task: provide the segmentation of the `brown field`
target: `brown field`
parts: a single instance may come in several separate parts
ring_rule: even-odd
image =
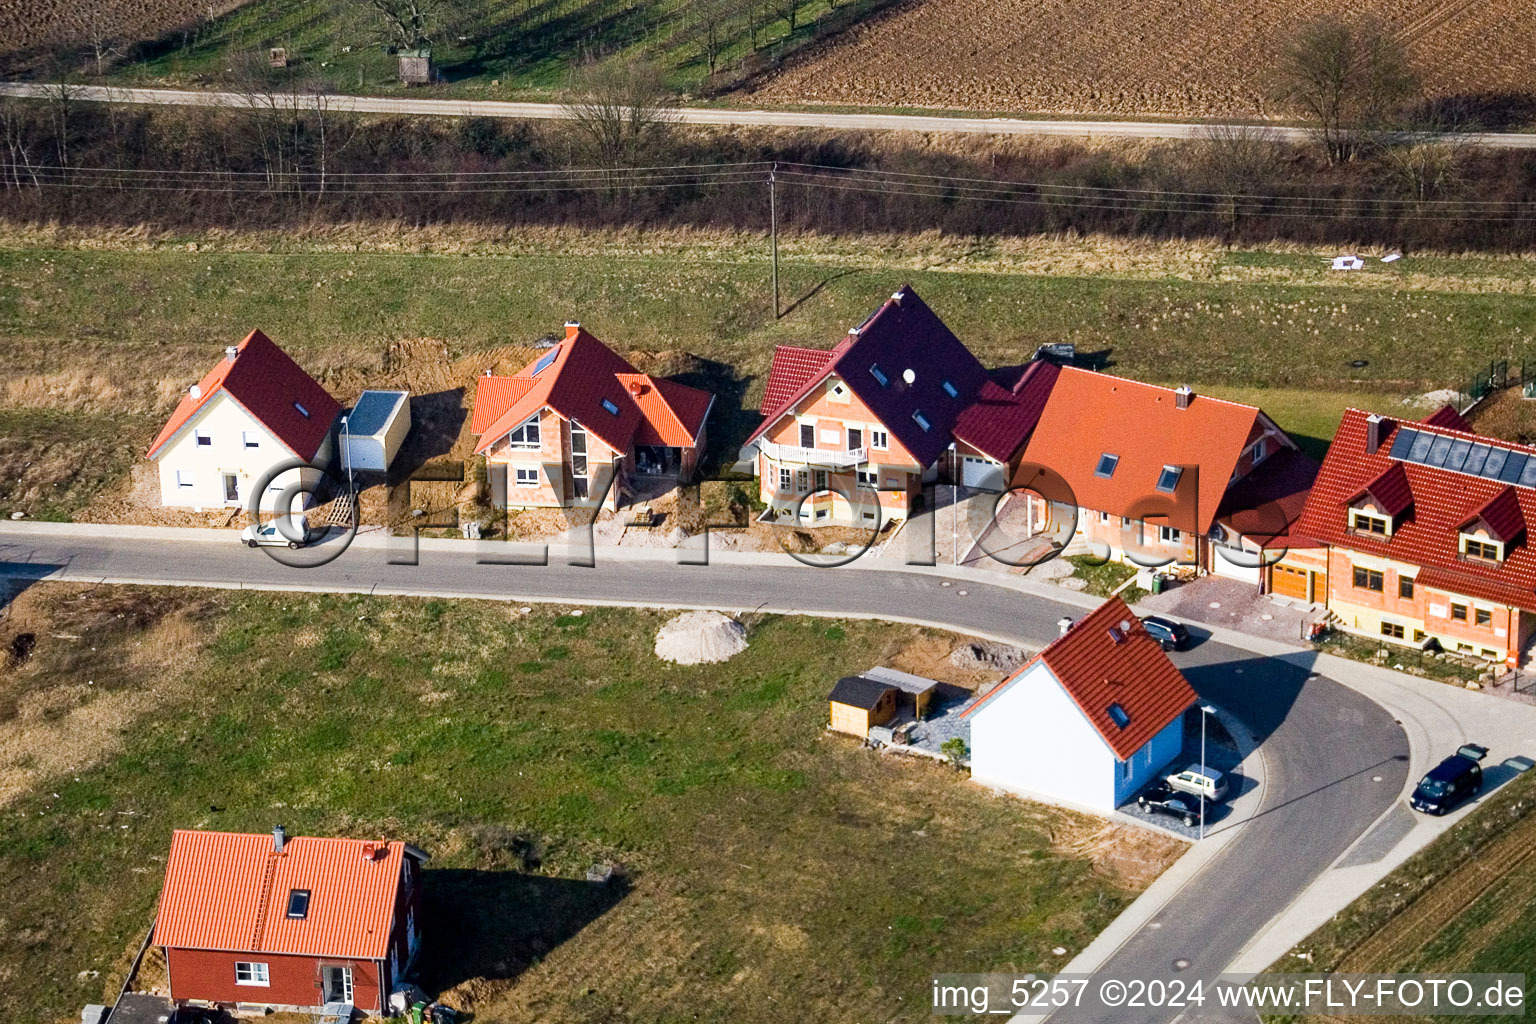
[[[55,45],[87,43],[95,39],[109,40],[119,47],[125,41],[148,39],[212,16],[216,17],[241,5],[245,0],[77,0],[0,0],[0,58],[30,63],[30,56]]]
[[[1525,0],[1428,0],[1409,4],[1380,0],[1252,0],[1248,3],[1222,3],[1209,0],[918,0],[862,25],[810,52],[751,94],[755,101],[1110,115],[1265,116],[1275,114],[1264,101],[1263,70],[1295,27],[1322,16],[1373,16],[1393,28],[1424,75],[1431,96],[1461,96],[1508,107],[1495,97],[1536,92],[1536,67],[1527,56],[1536,44],[1536,6]]]

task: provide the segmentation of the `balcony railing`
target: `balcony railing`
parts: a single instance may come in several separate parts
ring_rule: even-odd
[[[775,462],[795,464],[818,468],[846,468],[865,464],[868,460],[868,449],[864,447],[844,450],[813,448],[778,444],[761,439],[757,445],[764,455]]]

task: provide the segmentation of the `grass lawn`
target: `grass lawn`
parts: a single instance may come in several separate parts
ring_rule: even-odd
[[[1292,953],[1310,953],[1310,962],[1288,954],[1271,970],[1318,972],[1445,972],[1526,973],[1526,1004],[1536,992],[1536,979],[1529,974],[1536,944],[1536,773],[1528,773],[1488,800],[1488,804],[1424,849],[1298,945]],[[1502,1020],[1508,1018],[1455,1016],[1444,1021]],[[1265,1017],[1270,1021],[1291,1021],[1294,1017]]]
[[[1066,556],[1066,560],[1073,565],[1073,577],[1087,581],[1085,592],[1095,596],[1108,597],[1122,584],[1136,575],[1138,567],[1114,561],[1101,563],[1089,555]],[[1132,603],[1146,592],[1131,586],[1123,592],[1128,603]]]
[[[1347,404],[1402,412],[1401,397],[1460,384],[1488,359],[1536,356],[1536,291],[1529,260],[1425,258],[1331,279],[1312,255],[1061,240],[971,243],[952,239],[784,239],[782,276],[787,315],[771,318],[764,247],[754,236],[409,230],[380,229],[293,236],[255,235],[150,240],[139,234],[82,238],[16,230],[0,238],[0,414],[37,422],[0,453],[0,512],[68,515],[90,488],[78,483],[70,500],[55,496],[58,482],[23,464],[45,465],[43,447],[82,435],[120,443],[100,472],[132,462],[186,385],[198,378],[223,347],[258,325],[338,391],[376,381],[401,343],[440,338],[447,358],[461,360],[529,344],[573,317],[620,350],[700,356],[709,385],[720,394],[711,437],[729,450],[751,430],[775,343],[830,346],[905,280],[909,281],[989,366],[1021,363],[1044,341],[1073,341],[1116,373],[1260,404],[1318,455]],[[54,429],[42,418],[77,412],[98,416]]]
[[[1056,946],[1077,952],[1165,865],[1179,844],[1077,815],[988,794],[946,766],[879,756],[825,732],[826,690],[847,668],[887,660],[907,645],[951,642],[929,630],[871,622],[770,618],[752,625],[750,650],[721,666],[670,667],[650,653],[661,612],[513,606],[497,603],[38,585],[18,597],[2,639],[27,629],[39,638],[30,662],[0,674],[0,873],[7,895],[0,917],[0,1013],[7,1021],[62,1021],[113,991],[154,910],[173,827],[401,837],[429,850],[424,981],[487,1022],[781,1020],[784,1005],[815,1021],[924,1020],[931,971],[1049,969]],[[582,878],[598,860],[623,865],[628,887],[597,893]]]

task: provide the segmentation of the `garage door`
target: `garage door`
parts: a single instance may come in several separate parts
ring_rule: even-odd
[[[1275,564],[1272,575],[1272,593],[1304,601],[1308,600],[1307,571]]]
[[[964,455],[962,465],[962,486],[1000,492],[1004,490],[1003,468],[1001,464],[988,459]]]

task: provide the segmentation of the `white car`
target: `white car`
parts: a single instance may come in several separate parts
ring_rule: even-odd
[[[242,531],[241,539],[248,547],[255,548],[262,546],[284,546],[295,549],[317,540],[318,535],[302,516],[289,516],[281,519],[275,518],[262,523],[249,525]]]
[[[1228,786],[1223,772],[1200,764],[1190,764],[1180,771],[1164,778],[1170,788],[1180,792],[1201,796],[1214,802],[1220,802],[1226,798]]]

